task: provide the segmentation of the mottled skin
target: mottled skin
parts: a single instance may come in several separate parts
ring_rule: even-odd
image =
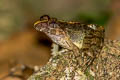
[[[50,17],[46,15],[45,15],[40,18],[40,21],[37,21],[34,26],[37,29],[35,30],[41,31],[45,33],[52,39],[54,43],[55,43],[63,48],[60,52],[59,50],[57,55],[51,57],[49,61],[44,67],[40,68],[40,71],[36,74],[35,74],[28,80],[36,80],[34,79],[43,80],[120,80],[120,41],[113,41],[106,39],[104,39],[104,30],[103,28],[96,25],[91,24],[89,25],[82,24],[78,22],[66,22],[55,19]],[[57,47],[55,50],[56,51]]]
[[[53,42],[59,45],[64,48],[69,49],[67,50],[72,50],[76,55],[80,53],[80,51],[85,52],[87,51],[87,55],[92,56],[96,55],[100,50],[98,50],[102,48],[102,47],[104,35],[104,31],[103,27],[99,27],[96,25],[90,24],[88,25],[82,24],[78,22],[66,22],[58,20],[55,18],[51,18],[47,15],[43,15],[45,16],[41,16],[40,20],[35,23],[34,26],[36,30],[44,32]]]

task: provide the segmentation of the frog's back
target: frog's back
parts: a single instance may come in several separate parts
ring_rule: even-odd
[[[72,42],[80,49],[81,48],[87,48],[92,46],[90,45],[95,45],[96,43],[97,47],[99,44],[100,46],[102,42],[103,44],[104,32],[104,28],[101,26],[96,25],[92,24],[88,25],[79,23],[75,22],[77,23],[73,22],[69,22],[65,24],[64,23],[65,27],[63,27],[63,29],[69,37]]]

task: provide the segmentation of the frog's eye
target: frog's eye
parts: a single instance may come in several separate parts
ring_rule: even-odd
[[[47,20],[51,19],[50,18],[48,15],[44,15],[40,17],[40,21]]]

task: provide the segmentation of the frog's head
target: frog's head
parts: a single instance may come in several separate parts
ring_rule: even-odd
[[[64,25],[59,22],[61,21],[59,21],[55,18],[51,18],[47,15],[45,15],[41,17],[40,16],[40,20],[34,23],[34,28],[39,31],[43,32],[49,37],[50,37],[51,40],[57,44],[62,46],[63,47],[68,49],[72,49],[73,45],[70,44],[72,44],[71,40],[70,40],[68,35],[65,33],[64,28],[63,30]]]
[[[40,17],[40,21],[39,19],[38,21],[34,23],[34,26],[36,30],[41,31],[47,33],[51,32],[50,31],[50,29],[54,28],[54,23],[55,25],[56,19],[55,18],[51,18],[47,15],[44,15]]]
[[[50,35],[55,35],[58,36],[56,35],[60,36],[61,34],[64,35],[61,33],[65,32],[60,28],[60,26],[56,18],[51,18],[47,15],[44,15],[40,17],[40,21],[39,19],[38,21],[34,23],[34,28],[39,31],[43,32],[49,36],[51,39]]]

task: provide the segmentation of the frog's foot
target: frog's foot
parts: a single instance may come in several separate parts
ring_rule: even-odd
[[[83,73],[84,72],[90,67],[90,64],[91,66],[95,58],[87,55],[84,55],[83,53],[83,57],[81,54],[77,59],[79,64],[80,64],[80,67]]]
[[[52,56],[56,56],[58,54],[59,50],[59,45],[58,45],[54,43],[53,42],[52,47],[51,52],[52,50],[51,54]]]
[[[90,64],[91,66],[94,60],[94,58],[89,57],[91,58],[87,59],[82,67],[82,71],[85,72],[87,69],[88,68],[90,67]]]

